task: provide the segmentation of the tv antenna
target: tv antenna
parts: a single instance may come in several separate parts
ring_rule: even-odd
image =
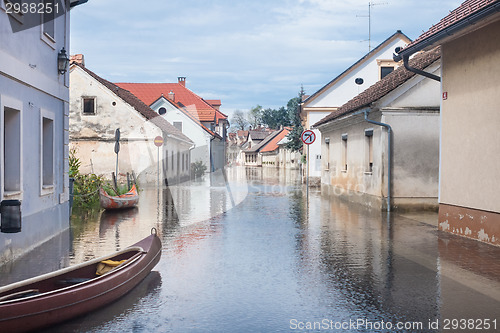
[[[368,15],[357,15],[357,17],[368,17],[369,23],[369,36],[368,40],[369,46],[369,53],[371,50],[371,9],[373,6],[382,5],[386,5],[389,3],[387,2],[383,2],[375,3],[370,1],[368,4]]]

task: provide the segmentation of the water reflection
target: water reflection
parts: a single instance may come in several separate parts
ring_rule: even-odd
[[[357,319],[373,322],[415,322],[423,324],[421,328],[400,331],[440,332],[445,318],[497,318],[500,306],[499,257],[500,249],[438,232],[436,227],[418,218],[378,212],[323,196],[312,189],[308,200],[297,173],[278,172],[264,168],[233,168],[227,172],[228,186],[221,177],[159,189],[142,189],[139,207],[133,210],[114,213],[103,212],[86,220],[73,223],[74,238],[65,264],[72,264],[128,246],[149,233],[152,226],[158,229],[163,241],[162,259],[155,269],[161,276],[161,282],[154,283],[128,300],[57,328],[61,331],[102,332],[287,332],[293,330],[293,323],[320,322],[325,319],[337,323]],[[365,328],[345,330],[356,332],[377,330]],[[437,319],[441,321],[438,328],[428,326]]]

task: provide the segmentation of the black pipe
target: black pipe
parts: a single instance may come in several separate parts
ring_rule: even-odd
[[[408,55],[404,55],[403,58],[404,66],[407,70],[415,73],[429,78],[435,80],[439,82],[441,81],[441,78],[438,76],[428,72],[415,68],[410,66],[408,60],[409,62],[409,57]]]

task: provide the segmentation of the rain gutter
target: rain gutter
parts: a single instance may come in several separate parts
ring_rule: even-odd
[[[500,2],[495,2],[462,20],[457,22],[446,28],[428,37],[423,40],[400,51],[393,55],[393,60],[397,62],[403,60],[405,68],[408,70],[435,80],[440,81],[439,77],[435,75],[409,66],[408,60],[411,55],[417,52],[435,44],[443,39],[452,35],[467,27],[471,26],[493,14],[500,12]]]

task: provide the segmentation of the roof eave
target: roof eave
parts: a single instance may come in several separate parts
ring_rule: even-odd
[[[441,30],[417,43],[402,50],[397,54],[394,55],[394,61],[400,61],[405,56],[409,56],[419,51],[430,48],[434,46],[439,45],[442,40],[453,35],[469,26],[473,25],[486,18],[496,13],[500,12],[500,2],[495,2],[472,14],[459,21],[452,24],[448,27]]]

